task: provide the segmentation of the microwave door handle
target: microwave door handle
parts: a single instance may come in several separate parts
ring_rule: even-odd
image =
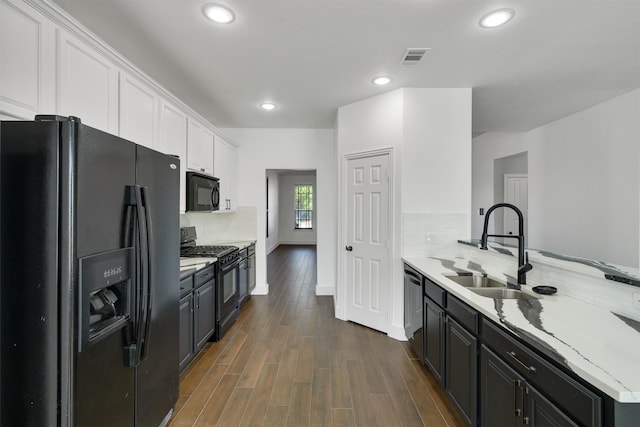
[[[140,360],[147,360],[150,335],[150,329],[152,306],[152,300],[151,298],[153,275],[151,267],[152,265],[152,257],[155,255],[153,251],[154,236],[152,224],[152,214],[148,196],[148,189],[145,187],[141,187],[141,194],[143,203],[144,219],[146,238],[146,252],[142,257],[142,262],[146,264],[146,282],[143,282],[143,301],[141,327],[142,327],[141,336],[141,343]]]
[[[212,200],[212,206],[214,209],[219,207],[220,198],[219,187],[218,188],[217,186],[212,188],[212,192],[211,196]]]

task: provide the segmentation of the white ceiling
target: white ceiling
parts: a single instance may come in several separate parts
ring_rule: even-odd
[[[640,0],[530,0],[524,1],[422,0],[54,0],[61,7],[187,104],[218,127],[332,128],[338,107],[390,90],[405,87],[473,87],[473,131],[525,131],[640,87]],[[236,12],[236,21],[228,26],[206,21],[200,10],[207,2],[225,3]],[[486,11],[506,6],[517,10],[514,19],[502,28],[482,29],[477,22]],[[419,66],[400,66],[400,60],[406,48],[431,47]],[[369,80],[381,74],[391,75],[395,81],[383,88],[373,86]],[[279,105],[275,111],[265,113],[257,106],[267,99]]]

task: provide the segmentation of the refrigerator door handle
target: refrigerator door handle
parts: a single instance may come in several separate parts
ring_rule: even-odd
[[[152,308],[152,283],[154,278],[152,276],[152,258],[155,254],[153,252],[153,243],[154,237],[152,221],[151,203],[148,203],[148,189],[145,187],[140,187],[142,197],[145,223],[146,243],[146,253],[143,257],[142,261],[146,263],[147,269],[146,284],[143,297],[145,301],[143,305],[144,315],[140,359],[144,361],[147,357],[147,352],[149,345]]]
[[[148,234],[146,212],[141,186],[136,185],[135,189],[137,204],[138,233],[140,269],[140,280],[138,284],[137,305],[138,316],[136,317],[137,325],[136,338],[137,342],[136,361],[136,367],[142,359],[143,361],[143,354],[145,331],[147,322],[149,275],[149,261]]]
[[[147,325],[147,319],[149,299],[149,272],[150,268],[149,261],[149,243],[147,217],[144,205],[142,190],[140,186],[127,186],[127,195],[128,201],[125,239],[131,238],[135,247],[136,261],[136,277],[134,290],[135,296],[135,304],[133,308],[133,323],[128,340],[124,347],[125,365],[132,367],[138,366],[142,358],[142,350],[144,346],[145,329]],[[131,216],[135,216],[135,227],[132,227]],[[131,233],[131,228],[135,228],[135,233]]]

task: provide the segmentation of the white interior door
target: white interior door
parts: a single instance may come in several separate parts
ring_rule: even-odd
[[[527,236],[528,230],[528,176],[521,174],[505,174],[504,179],[504,196],[505,202],[515,205],[522,211],[524,220],[524,235]],[[504,215],[504,230],[505,234],[518,235],[518,218],[515,212],[510,209],[503,209]],[[509,244],[514,242],[505,242]]]
[[[347,319],[366,326],[387,333],[389,325],[390,279],[391,263],[388,244],[390,210],[389,203],[389,154],[380,154],[367,157],[355,158],[347,160],[346,175],[346,211],[345,272],[345,302]]]

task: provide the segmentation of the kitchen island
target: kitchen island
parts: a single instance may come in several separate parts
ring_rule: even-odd
[[[632,306],[631,299],[634,291],[639,292],[636,270],[576,259],[565,259],[542,252],[531,251],[530,261],[534,266],[521,290],[532,298],[520,299],[495,299],[480,295],[452,280],[450,276],[469,275],[486,275],[504,282],[514,283],[516,267],[513,255],[508,248],[496,247],[490,251],[480,251],[466,242],[460,244],[460,253],[454,256],[432,257],[403,257],[404,262],[418,271],[450,295],[466,304],[480,315],[484,325],[494,325],[523,343],[547,361],[603,397],[603,425],[610,425],[615,416],[615,425],[627,425],[621,421],[626,416],[634,415],[636,424],[640,413],[640,320],[640,309]],[[559,289],[555,295],[537,295],[530,290],[537,285],[553,285]],[[612,278],[607,280],[603,276],[604,269],[608,269],[605,274]]]

